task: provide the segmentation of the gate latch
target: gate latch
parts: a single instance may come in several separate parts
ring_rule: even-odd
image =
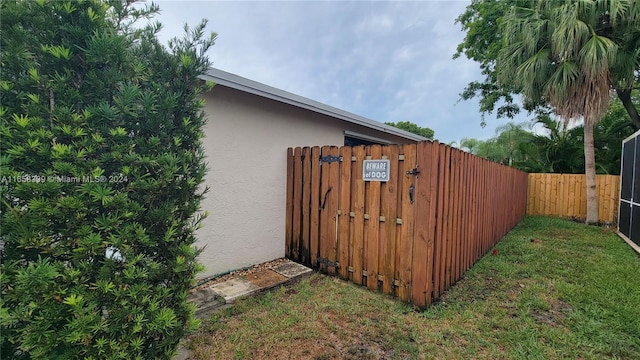
[[[411,170],[405,172],[407,173],[405,174],[410,175],[416,175],[420,173],[420,172],[417,167]]]

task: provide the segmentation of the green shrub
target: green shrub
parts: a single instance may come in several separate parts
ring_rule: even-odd
[[[171,358],[181,337],[198,326],[193,307],[186,302],[187,293],[202,265],[197,264],[194,232],[203,217],[198,205],[206,189],[202,185],[206,169],[201,142],[205,120],[199,95],[211,86],[197,79],[210,65],[205,53],[212,46],[216,35],[204,36],[205,21],[192,30],[185,26],[185,37],[172,40],[166,49],[156,39],[159,24],[134,25],[135,20],[152,17],[158,10],[157,6],[134,6],[126,0],[94,1],[2,1],[0,5],[1,21],[0,136],[0,214],[2,222],[0,241],[0,337],[2,358],[93,359],[140,359]]]

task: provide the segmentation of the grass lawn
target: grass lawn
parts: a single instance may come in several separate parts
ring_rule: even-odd
[[[213,315],[186,343],[194,359],[464,359],[598,359],[607,358],[640,359],[640,257],[623,241],[609,231],[604,234],[601,228],[546,217],[527,217],[497,245],[498,254],[485,256],[433,306],[421,312],[390,297],[335,278],[315,274],[293,286],[280,288],[259,296],[243,300]]]

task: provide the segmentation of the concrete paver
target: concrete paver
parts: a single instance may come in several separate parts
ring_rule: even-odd
[[[247,296],[261,289],[262,288],[244,279],[234,278],[221,283],[216,284],[211,286],[211,289],[218,295],[223,298],[227,304],[232,302],[237,299],[241,297]]]
[[[295,278],[304,275],[309,274],[313,271],[311,269],[303,265],[293,262],[289,262],[276,266],[272,270],[288,278]]]
[[[198,290],[190,294],[188,300],[196,304],[196,316],[199,318],[203,318],[205,317],[225,304],[226,304],[226,300],[218,295],[211,287],[206,287]]]

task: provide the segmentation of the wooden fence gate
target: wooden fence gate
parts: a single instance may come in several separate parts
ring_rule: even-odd
[[[428,305],[448,288],[524,216],[526,211],[527,173],[488,161],[437,142],[422,142],[417,144],[402,145],[341,147],[329,146],[288,149],[287,172],[286,257],[321,271],[395,296],[421,307]],[[388,181],[365,181],[364,160],[388,159],[388,165],[378,165],[376,175],[388,175]]]

